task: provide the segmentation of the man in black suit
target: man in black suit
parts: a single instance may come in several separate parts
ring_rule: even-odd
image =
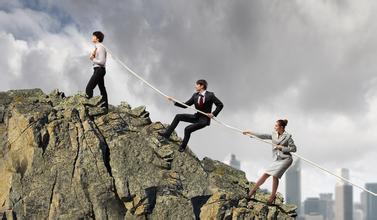
[[[184,103],[189,106],[194,104],[196,109],[202,111],[206,113],[206,116],[198,112],[194,114],[177,114],[174,119],[170,126],[167,128],[165,132],[159,132],[159,136],[160,135],[168,139],[180,121],[188,122],[193,124],[186,127],[184,131],[184,138],[179,148],[179,151],[182,152],[185,150],[190,137],[191,133],[195,131],[203,128],[210,125],[211,118],[216,117],[223,108],[223,103],[217,98],[213,92],[207,91],[207,81],[202,79],[197,81],[195,87],[196,91],[189,100]],[[186,108],[186,107],[179,103],[175,102],[175,106]],[[217,108],[212,113],[212,105],[215,104]],[[168,98],[169,101],[173,101],[173,98],[169,97]]]

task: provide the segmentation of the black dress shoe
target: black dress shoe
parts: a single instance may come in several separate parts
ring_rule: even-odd
[[[170,134],[169,137],[166,133],[162,132],[158,132],[159,135],[167,139],[169,139]]]
[[[101,102],[99,105],[100,107],[108,109],[108,103],[104,102]]]
[[[103,114],[108,114],[109,111],[108,106],[105,106],[100,108],[104,109],[103,110]]]
[[[178,150],[180,152],[184,152],[186,148],[181,146],[180,146]]]

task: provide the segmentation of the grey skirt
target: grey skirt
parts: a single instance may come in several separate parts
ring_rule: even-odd
[[[266,173],[272,176],[276,177],[280,179],[282,176],[292,163],[293,161],[292,157],[287,157],[289,158],[280,159],[280,158],[276,160],[266,169],[265,168],[265,173]]]

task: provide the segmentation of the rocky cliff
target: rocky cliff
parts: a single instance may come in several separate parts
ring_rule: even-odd
[[[14,90],[0,93],[0,179],[0,219],[200,219],[293,219],[296,206],[284,204],[280,194],[276,205],[268,207],[265,203],[269,195],[264,191],[258,191],[257,198],[260,202],[254,202],[253,207],[249,206],[246,197],[248,187],[253,183],[248,181],[243,172],[232,168],[218,161],[207,158],[200,160],[188,149],[183,153],[178,152],[180,138],[174,133],[171,140],[162,143],[157,134],[165,125],[159,122],[151,122],[149,114],[143,106],[132,108],[128,103],[123,103],[118,106],[110,106],[108,113],[99,107],[100,97],[95,97],[87,101],[82,94],[67,97],[57,90],[47,95],[37,88],[30,90]]]

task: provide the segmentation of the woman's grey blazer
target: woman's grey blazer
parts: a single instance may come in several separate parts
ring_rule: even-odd
[[[272,134],[253,134],[256,136],[262,139],[267,139],[272,140],[273,145],[274,144],[283,146],[282,150],[275,149],[275,147],[272,148],[273,156],[274,160],[287,158],[291,156],[290,152],[296,152],[297,150],[296,146],[292,138],[292,137],[293,136],[285,131],[279,138],[277,132],[273,131]]]

